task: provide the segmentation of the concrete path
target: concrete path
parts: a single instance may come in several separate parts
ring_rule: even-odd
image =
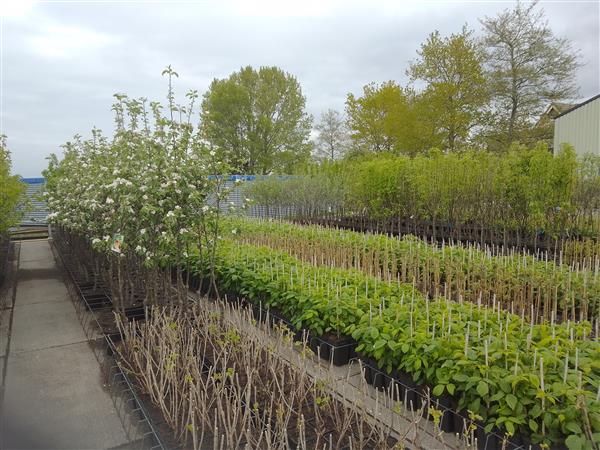
[[[87,341],[60,273],[55,263],[48,241],[26,241],[21,244],[14,308],[3,316],[2,329],[8,331],[9,343],[0,347],[0,359],[6,375],[2,382],[3,397],[0,407],[0,449],[105,449],[126,445],[126,435],[109,395],[103,386],[100,368]]]

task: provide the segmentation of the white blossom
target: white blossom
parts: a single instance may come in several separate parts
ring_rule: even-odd
[[[113,204],[114,202],[114,200],[112,198],[108,197],[107,196],[106,203],[107,204]]]

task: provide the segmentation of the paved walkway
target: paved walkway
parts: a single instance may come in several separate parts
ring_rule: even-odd
[[[5,373],[0,390],[0,449],[106,449],[127,444],[126,435],[109,395],[103,386],[100,368],[87,341],[60,273],[55,263],[48,241],[26,241],[21,243],[14,308],[4,311],[1,327],[5,338],[0,340],[0,367]]]

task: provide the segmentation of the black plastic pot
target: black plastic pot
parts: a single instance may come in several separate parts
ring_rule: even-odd
[[[375,360],[371,359],[372,358],[360,357],[361,360],[365,368],[364,375],[366,383],[371,385],[375,388],[379,390],[384,390],[388,388],[392,379],[389,376],[379,369]]]
[[[507,450],[542,450],[540,445],[531,443],[530,436],[526,435],[522,433],[517,433],[509,439],[510,441],[507,446],[506,445]]]
[[[356,341],[350,337],[344,336],[325,335],[320,337],[312,337],[310,341],[310,347],[313,352],[318,353],[322,359],[324,359],[336,366],[342,366],[348,364],[350,360],[354,355],[354,350],[356,346]]]
[[[459,434],[463,435],[462,434],[467,431],[467,428],[470,422],[469,416],[467,411],[463,410],[459,411],[455,411],[453,416],[454,426],[454,431]]]
[[[397,370],[393,372],[395,380],[402,386],[402,397],[401,401],[405,404],[406,408],[412,411],[418,410],[422,406],[421,387],[414,382],[411,375],[401,370]]]
[[[261,306],[257,304],[251,303],[252,314],[254,319],[258,322],[265,322],[267,317],[267,313]]]
[[[113,306],[110,298],[103,294],[99,295],[91,296],[92,297],[85,296],[84,298],[85,304],[87,309],[93,311]]]
[[[274,326],[282,324],[288,327],[293,329],[292,323],[286,315],[280,311],[272,308],[268,310],[268,313],[271,326]]]
[[[311,336],[309,342],[309,347],[315,354],[319,355],[321,359],[329,360],[330,356],[330,347],[323,342],[319,337]]]
[[[429,406],[442,412],[440,419],[439,426],[440,430],[446,432],[451,432],[455,431],[455,418],[454,420],[455,412],[455,401],[448,395],[443,395],[439,397],[430,396],[430,402]],[[430,420],[434,420],[432,416],[428,414]]]
[[[365,381],[368,385],[372,385],[373,383],[373,371],[371,367],[365,364],[364,365],[364,360],[363,363],[363,374]]]
[[[203,374],[207,374],[212,369],[213,365],[213,361],[207,357],[204,357],[202,360],[201,369],[201,373]]]
[[[145,310],[144,306],[138,306],[140,307],[125,308],[124,312],[126,317],[129,321],[136,320],[144,320],[145,318]]]
[[[485,433],[484,424],[480,423],[477,423],[477,427],[474,434],[477,441],[477,450],[502,450],[502,442],[499,438],[497,434],[492,431],[492,433]]]

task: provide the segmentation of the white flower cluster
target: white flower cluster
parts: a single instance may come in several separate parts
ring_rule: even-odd
[[[200,239],[193,230],[202,229],[200,221],[213,220],[212,216],[204,214],[213,210],[206,200],[215,197],[217,183],[211,175],[227,172],[214,150],[207,151],[195,128],[192,140],[188,130],[177,126],[163,126],[170,121],[159,109],[155,128],[141,129],[141,124],[152,123],[151,116],[130,121],[126,117],[128,109],[124,106],[130,99],[121,96],[117,102],[122,102],[116,110],[122,111],[116,118],[118,131],[112,139],[105,138],[96,129],[93,140],[85,141],[78,137],[64,146],[64,159],[49,166],[47,191],[44,195],[51,213],[48,220],[61,226],[93,237],[90,242],[96,247],[108,249],[114,235],[123,235],[122,245],[123,255],[128,251],[143,255],[150,264],[170,256],[171,248],[186,248],[185,244],[193,244]],[[154,109],[148,106],[144,111]]]

